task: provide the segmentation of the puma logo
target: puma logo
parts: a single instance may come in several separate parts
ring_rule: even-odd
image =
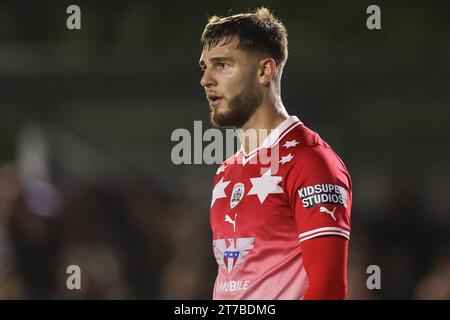
[[[320,208],[320,212],[324,212],[330,215],[333,219],[334,220],[336,221],[336,218],[334,214],[336,207],[334,207],[333,211],[330,211],[326,208],[322,206]]]
[[[227,215],[225,217],[225,222],[231,223],[233,226],[233,232],[235,232],[236,223],[237,215],[239,214],[235,214],[234,220],[235,218],[234,222],[227,213]]]

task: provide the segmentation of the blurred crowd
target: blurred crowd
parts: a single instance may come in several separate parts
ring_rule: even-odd
[[[211,249],[207,244],[208,230],[192,218],[198,208],[185,203],[179,203],[166,196],[147,182],[124,183],[112,193],[95,187],[86,187],[69,194],[59,193],[56,186],[44,181],[28,186],[21,185],[16,165],[3,163],[0,170],[0,298],[5,299],[172,299],[185,299],[208,298],[213,276]],[[78,265],[81,270],[81,290],[69,290],[65,284],[69,275],[66,271],[69,265]]]

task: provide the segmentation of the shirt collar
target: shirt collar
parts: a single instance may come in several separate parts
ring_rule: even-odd
[[[253,150],[248,154],[245,153],[243,145],[241,144],[240,152],[242,152],[245,156],[249,156],[263,148],[270,148],[277,144],[288,132],[298,125],[302,124],[298,117],[293,115],[287,118],[280,124],[274,129],[271,132],[264,140],[260,147]]]

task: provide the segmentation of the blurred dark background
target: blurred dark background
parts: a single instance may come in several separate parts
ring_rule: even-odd
[[[283,100],[288,110],[332,145],[347,165],[353,180],[352,232],[348,274],[350,299],[450,299],[450,11],[449,1],[296,1],[225,1],[217,2],[163,1],[0,1],[0,299],[210,299],[217,266],[212,253],[209,215],[212,181],[217,165],[174,165],[171,160],[171,132],[180,127],[193,132],[194,120],[203,120],[203,130],[210,128],[207,103],[199,83],[201,74],[198,64],[200,52],[199,38],[209,15],[233,14],[263,5],[269,7],[287,26],[289,37],[289,57],[283,80]],[[82,269],[82,290],[66,289],[66,268],[74,263]],[[80,5],[82,29],[70,31],[66,27],[66,8],[72,4]],[[380,5],[382,30],[366,29],[366,8],[372,4]],[[368,290],[366,268],[373,264],[381,267],[381,290]]]

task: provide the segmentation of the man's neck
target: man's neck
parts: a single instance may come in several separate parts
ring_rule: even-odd
[[[266,104],[262,104],[244,126],[237,131],[238,136],[246,154],[261,146],[267,136],[285,120],[289,117],[289,116],[280,99],[279,101]]]

